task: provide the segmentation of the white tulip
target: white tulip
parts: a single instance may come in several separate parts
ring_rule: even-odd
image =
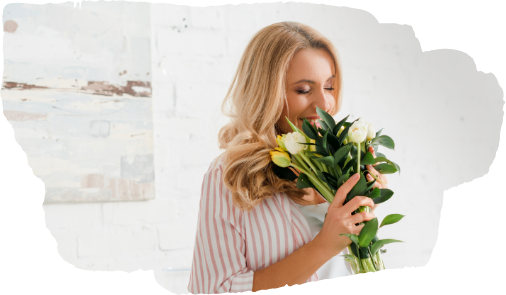
[[[369,141],[371,140],[376,136],[374,127],[373,127],[372,123],[368,123],[368,125],[367,140]]]
[[[364,120],[361,117],[360,119],[354,122],[351,126],[348,132],[348,137],[350,141],[356,143],[360,143],[364,141],[365,140],[368,133],[368,123]]]
[[[291,154],[295,155],[302,151],[307,149],[307,145],[301,144],[302,143],[306,143],[306,139],[305,136],[297,132],[292,132],[287,134],[284,140],[284,143],[286,148]]]

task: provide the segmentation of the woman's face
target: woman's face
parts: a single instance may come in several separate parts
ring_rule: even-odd
[[[303,49],[295,54],[291,62],[287,73],[286,94],[288,106],[285,104],[280,118],[277,124],[283,133],[293,132],[285,117],[288,117],[290,121],[302,130],[303,118],[307,118],[311,123],[317,119],[321,119],[317,114],[315,105],[328,112],[335,106],[335,99],[333,95],[333,81],[335,78],[335,70],[332,58],[324,49]]]

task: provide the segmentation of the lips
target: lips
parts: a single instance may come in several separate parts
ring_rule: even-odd
[[[317,128],[321,128],[321,127],[320,123],[316,120],[317,116],[315,119],[310,119],[306,118],[310,123],[311,124]],[[301,120],[303,123],[303,117],[302,119],[298,119]]]

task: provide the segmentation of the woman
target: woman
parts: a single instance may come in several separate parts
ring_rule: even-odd
[[[298,189],[294,182],[280,179],[273,173],[270,152],[276,145],[276,135],[292,132],[285,117],[302,129],[302,118],[317,119],[316,105],[334,116],[340,109],[341,74],[335,49],[330,41],[308,26],[293,22],[284,22],[271,25],[259,31],[248,44],[222,107],[223,113],[231,118],[230,122],[219,131],[220,148],[226,150],[213,161],[203,181],[193,260],[188,290],[192,293],[215,293],[255,291],[297,284],[347,274],[344,263],[334,258],[352,242],[343,233],[358,234],[363,226],[357,224],[374,218],[374,212],[350,215],[359,206],[375,207],[371,199],[363,196],[357,196],[343,207],[344,198],[358,180],[352,177],[337,191],[335,200],[330,205],[312,189]],[[304,210],[310,206],[325,208],[315,219],[308,214],[319,210]],[[332,274],[328,271],[320,278],[317,272],[323,267],[341,270]],[[369,165],[367,169],[386,183],[386,178]],[[230,109],[224,110],[227,103]],[[368,182],[373,179],[367,175]],[[376,187],[383,188],[378,182]]]

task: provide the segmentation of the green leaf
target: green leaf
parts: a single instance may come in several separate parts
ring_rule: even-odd
[[[317,144],[316,147],[316,152],[321,155],[324,156],[329,156],[329,154],[322,146]]]
[[[383,154],[378,152],[377,151],[375,148],[375,153],[378,159],[378,157],[384,157],[386,158],[387,157]],[[374,147],[377,148],[377,146]]]
[[[330,129],[332,131],[335,126],[335,121],[332,116],[331,117],[328,113],[316,106],[316,110],[318,115],[319,115]]]
[[[352,156],[356,157],[358,152],[358,149],[355,144],[352,144],[351,152],[350,152]],[[361,159],[361,163],[362,165],[362,160],[365,156],[365,153],[361,151],[361,156],[360,154]]]
[[[336,165],[332,168],[335,169],[336,174],[338,177],[342,176],[342,172],[341,168],[337,165]]]
[[[372,154],[368,151],[365,155],[361,160],[361,165],[371,165],[376,163],[375,160],[375,159]]]
[[[366,259],[370,257],[368,247],[362,248],[361,246],[359,249],[360,255],[360,259]],[[353,246],[349,247],[351,248],[351,254],[352,252],[354,256],[358,258],[359,256],[358,257],[357,246],[359,245],[354,243],[355,247]]]
[[[314,128],[306,118],[304,118],[303,121],[302,128],[305,134],[310,138],[316,141],[318,138],[317,132]]]
[[[371,145],[381,145],[385,147],[393,150],[395,149],[395,145],[393,139],[386,135],[382,135],[380,136],[375,138],[371,141]]]
[[[316,120],[319,122],[322,129],[325,130],[329,129],[327,124],[321,120],[319,119]]]
[[[384,202],[391,198],[394,193],[392,190],[388,189],[379,189],[380,191],[380,196],[373,199],[373,200],[375,204],[379,204]]]
[[[330,156],[325,156],[327,157],[318,157],[314,158],[314,161],[317,161],[322,163],[329,167],[333,167],[334,165],[334,157]]]
[[[311,141],[310,140],[310,138],[303,132],[299,129],[285,116],[286,119],[294,132],[297,132],[301,134],[305,137],[307,142]]]
[[[327,138],[328,130],[325,130],[323,137],[322,144],[323,148],[326,150],[328,150],[327,142]]]
[[[294,181],[296,178],[297,180],[297,175],[290,169],[287,167],[280,167],[276,165],[271,165],[272,169],[276,176],[282,179],[286,179],[292,181]]]
[[[345,203],[349,202],[352,199],[366,188],[366,180],[363,174],[361,172],[360,174],[360,178],[358,181],[350,191],[351,192],[348,192]]]
[[[337,179],[331,174],[326,172],[322,172],[326,179],[334,185],[338,184],[337,183]]]
[[[401,220],[405,215],[397,214],[390,214],[385,217],[381,223],[380,227],[384,226],[385,225],[393,224]]]
[[[372,190],[372,191],[365,195],[368,197],[372,199],[374,199],[380,196],[381,192],[380,194],[380,189],[376,187]]]
[[[316,189],[314,185],[311,182],[308,177],[305,173],[300,173],[296,184],[297,188],[301,189],[306,188],[312,188]]]
[[[343,173],[347,173],[349,172],[351,168],[355,166],[357,161],[357,157],[355,156],[356,157],[352,157],[352,159],[347,163],[343,169],[342,168]]]
[[[393,165],[386,163],[382,163],[375,166],[374,167],[379,173],[384,174],[391,174],[397,172],[397,168]]]
[[[337,181],[337,187],[339,187],[343,184],[349,179],[350,175],[348,174],[343,174],[342,177],[341,175]]]
[[[317,177],[321,180],[326,183],[328,183],[327,179],[326,178],[320,170],[316,170],[315,173]]]
[[[382,132],[383,128],[382,128],[376,132],[376,134],[375,138],[380,136],[381,132]]]
[[[336,124],[336,125],[333,129],[333,134],[337,136],[337,134],[340,129],[348,118],[349,116],[349,115],[347,116]]]
[[[367,184],[366,190],[365,188],[362,192],[361,191],[358,195],[362,196],[366,195],[373,186],[375,184],[376,180],[374,179],[373,181],[365,183]]]
[[[374,255],[375,255],[381,247],[385,245],[386,244],[388,244],[396,242],[403,242],[403,241],[392,239],[381,239],[383,240],[379,240],[375,242],[374,242],[370,249],[373,256]]]
[[[339,143],[340,141],[341,145],[346,138],[348,134],[349,128],[351,127],[351,123],[350,125],[344,127],[346,128],[343,130],[338,138],[339,138]]]
[[[322,142],[322,147],[323,145],[323,141],[325,138],[326,136],[326,146],[324,147],[330,155],[333,155],[335,152],[335,150],[333,146],[332,147],[332,143],[333,142],[329,141],[333,139],[331,137],[332,135],[328,129],[327,130],[321,129],[323,128],[318,128],[318,130],[322,135],[323,136],[318,139]],[[340,145],[338,144],[337,144],[336,147]]]
[[[334,163],[338,164],[342,159],[346,157],[350,150],[352,145],[347,144],[338,149],[334,155]]]
[[[388,159],[383,155],[381,157],[377,156],[375,159],[375,163],[382,162],[386,162],[391,164],[394,165],[399,172],[400,174],[400,168],[397,164],[392,161]]]
[[[358,245],[359,243],[359,237],[357,235],[353,234],[340,234],[340,236],[346,236],[354,243]]]
[[[329,131],[327,136],[327,140],[329,144],[329,146],[333,148],[334,151],[337,151],[340,147],[341,146],[338,138],[333,134]]]
[[[358,237],[360,247],[367,247],[375,236],[378,230],[378,221],[376,217],[366,222],[360,233]]]
[[[342,256],[346,258],[346,259],[355,260],[355,256],[351,254],[343,254],[338,256]]]

